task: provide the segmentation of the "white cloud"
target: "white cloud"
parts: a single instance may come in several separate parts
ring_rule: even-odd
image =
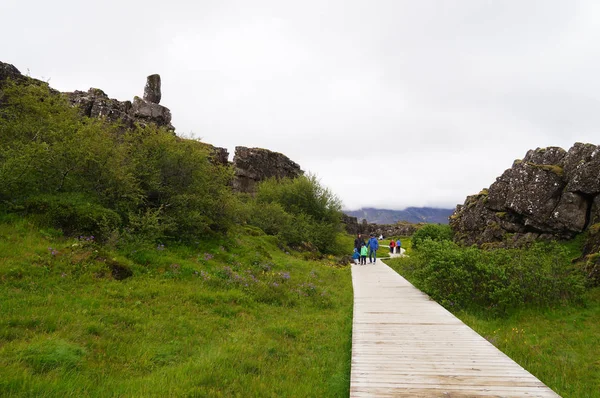
[[[593,1],[494,1],[468,0],[459,2],[379,0],[282,2],[274,0],[250,1],[115,1],[92,3],[68,0],[22,2],[17,0],[5,0],[0,7],[4,19],[0,27],[2,59],[64,91],[100,87],[110,96],[124,100],[142,93],[146,75],[160,72],[163,84],[163,104],[171,109],[179,135],[195,135],[233,152],[235,146],[258,146],[281,152],[316,174],[351,208],[370,206],[393,208],[425,205],[451,207],[488,185],[528,149],[552,145],[568,148],[577,141],[597,143],[600,95],[599,5]]]

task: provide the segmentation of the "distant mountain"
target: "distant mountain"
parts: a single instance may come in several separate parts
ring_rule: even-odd
[[[365,219],[370,223],[383,224],[394,224],[399,221],[407,221],[413,223],[431,223],[448,224],[448,217],[453,213],[454,209],[442,209],[426,207],[409,207],[403,210],[393,210],[370,208],[363,208],[353,211],[344,211],[344,213],[350,216],[357,217],[358,221]]]

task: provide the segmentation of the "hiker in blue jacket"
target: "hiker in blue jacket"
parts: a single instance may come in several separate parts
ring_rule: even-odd
[[[376,261],[376,252],[379,247],[379,244],[377,238],[375,238],[373,234],[370,234],[370,238],[368,242],[367,241],[367,245],[369,248],[369,263],[375,263]]]

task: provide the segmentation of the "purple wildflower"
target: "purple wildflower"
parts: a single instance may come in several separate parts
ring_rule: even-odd
[[[289,273],[290,272],[280,272],[279,275],[285,280],[289,280],[291,277]]]

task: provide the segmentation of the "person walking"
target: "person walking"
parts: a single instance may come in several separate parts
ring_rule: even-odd
[[[394,250],[396,246],[396,241],[393,239],[392,238],[389,244],[390,252],[390,254],[394,254]]]
[[[396,242],[396,253],[401,254],[401,240],[398,238]]]
[[[360,254],[360,265],[366,265],[366,259],[368,251],[367,247],[364,242],[362,243]]]
[[[376,261],[376,253],[379,247],[379,244],[377,239],[372,233],[368,242],[367,245],[369,249],[369,263],[375,263]]]
[[[360,233],[358,233],[356,238],[354,242],[354,247],[360,254],[361,248],[365,243],[365,242]]]

